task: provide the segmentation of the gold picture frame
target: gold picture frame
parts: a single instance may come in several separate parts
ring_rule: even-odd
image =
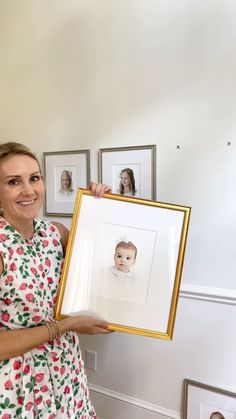
[[[78,192],[59,290],[55,313],[55,318],[60,319],[67,315],[92,314],[109,321],[109,328],[113,330],[168,340],[172,339],[185,251],[191,208],[186,206],[170,204],[112,194],[105,194],[104,198],[99,199],[92,196],[88,190],[80,189]],[[119,252],[126,258],[123,265],[117,265],[120,256]],[[129,260],[129,268],[124,264]]]

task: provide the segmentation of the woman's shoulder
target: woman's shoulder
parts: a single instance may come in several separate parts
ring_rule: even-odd
[[[63,249],[65,250],[68,242],[69,235],[69,231],[62,223],[54,221],[52,221],[52,225],[57,228],[61,237]]]

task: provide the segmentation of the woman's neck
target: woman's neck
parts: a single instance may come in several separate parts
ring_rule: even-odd
[[[34,224],[33,220],[29,220],[27,223],[24,219],[24,222],[18,222],[14,220],[9,219],[9,218],[4,216],[4,213],[3,215],[2,214],[3,218],[5,218],[6,221],[25,239],[30,239],[33,237],[34,233]]]

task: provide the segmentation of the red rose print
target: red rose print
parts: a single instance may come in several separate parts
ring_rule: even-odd
[[[15,379],[19,379],[21,376],[21,374],[19,373],[15,375]]]
[[[2,417],[1,415],[1,419],[9,419],[12,417],[10,415],[5,413]]]
[[[27,288],[27,284],[23,282],[20,286],[19,289],[21,290],[25,290]]]
[[[5,241],[7,236],[5,235],[7,234],[0,234],[0,240],[4,242]]]
[[[13,364],[13,369],[16,370],[20,369],[22,364],[21,363],[20,361],[16,360],[15,360]]]
[[[41,391],[44,393],[48,391],[48,386],[47,385],[43,385],[41,388]]]
[[[46,247],[48,246],[49,242],[49,241],[45,239],[45,240],[42,241],[43,246]]]
[[[23,308],[23,310],[24,312],[29,311],[29,306],[28,308],[27,306]]]
[[[44,378],[44,373],[37,373],[35,377],[37,383],[38,381],[38,383],[41,382]]]
[[[64,389],[64,393],[67,394],[71,393],[70,392],[70,388],[67,384]]]
[[[14,389],[13,388],[13,385],[11,381],[12,380],[7,380],[4,384],[5,389],[10,390]]]
[[[21,396],[19,396],[17,400],[18,402],[18,404],[22,405],[23,403],[23,397]]]
[[[12,302],[13,301],[9,298],[7,298],[3,300],[6,305],[10,305]]]
[[[30,371],[30,366],[28,365],[27,364],[24,368],[23,372],[26,376]]]
[[[51,401],[52,400],[48,399],[46,401],[47,406],[49,407],[51,405]]]
[[[33,403],[32,402],[28,402],[26,406],[26,410],[29,411],[32,409],[33,405]]]
[[[78,403],[78,408],[81,408],[83,404],[83,400],[81,399]]]
[[[20,255],[22,255],[24,252],[22,248],[23,247],[20,247],[16,249],[16,252]]]
[[[50,267],[51,265],[51,261],[48,259],[46,259],[45,262],[46,266]]]
[[[48,284],[52,284],[53,283],[53,279],[51,277],[47,277]]]
[[[55,239],[53,239],[53,245],[56,246],[60,243]]]
[[[36,276],[37,274],[37,269],[32,267],[30,269],[32,273]]]
[[[39,264],[38,267],[41,272],[44,268],[42,264]]]
[[[26,293],[26,297],[27,301],[32,302],[34,299],[34,295],[32,293],[28,293],[27,295]]]
[[[34,316],[33,319],[34,322],[39,322],[41,320],[41,316]]]
[[[60,369],[60,373],[62,376],[65,372],[65,370],[66,370],[64,366],[63,365]]]
[[[42,281],[39,285],[39,288],[42,289],[44,288],[44,285]]]
[[[42,396],[38,396],[40,397],[36,398],[36,400],[35,400],[37,405],[39,405],[42,401]]]
[[[10,269],[10,270],[14,271],[18,269],[17,268],[14,262],[12,263],[11,263],[9,267]]]
[[[8,322],[10,318],[10,317],[9,313],[3,313],[1,316],[2,321]]]
[[[7,285],[11,282],[13,281],[13,276],[12,275],[8,275],[6,278],[5,283]]]

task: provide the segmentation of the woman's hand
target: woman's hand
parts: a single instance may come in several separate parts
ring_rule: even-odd
[[[67,331],[74,331],[83,334],[93,335],[96,334],[108,334],[112,332],[112,331],[108,329],[108,323],[103,320],[95,318],[96,317],[86,316],[72,316],[64,319],[59,322],[59,326],[61,331],[63,333]]]
[[[97,197],[104,197],[102,196],[106,193],[111,193],[112,191],[112,190],[111,186],[105,184],[90,182],[89,187],[90,192],[91,190],[91,194]]]

